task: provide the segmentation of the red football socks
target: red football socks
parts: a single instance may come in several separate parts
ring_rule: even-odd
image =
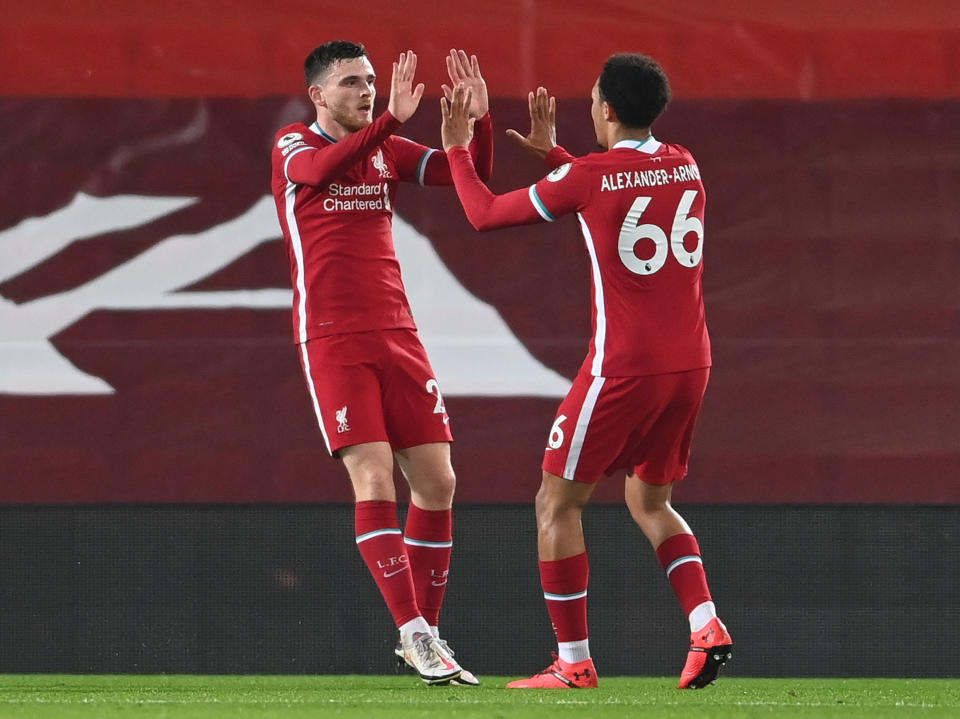
[[[541,581],[547,606],[558,642],[580,641],[588,638],[587,617],[587,590],[589,575],[589,565],[586,552],[559,560],[539,562]]]
[[[656,550],[657,557],[665,571],[685,615],[689,616],[693,609],[704,602],[712,600],[701,558],[699,546],[695,537],[690,534],[677,534],[664,541]]]
[[[398,628],[420,615],[411,573],[401,531],[398,527],[396,502],[387,501],[365,501],[355,503],[355,529],[357,546],[368,568],[375,580]]]
[[[404,534],[404,542],[415,588],[417,605],[429,625],[436,627],[447,583],[452,549],[452,510],[423,510],[411,503],[408,510]]]

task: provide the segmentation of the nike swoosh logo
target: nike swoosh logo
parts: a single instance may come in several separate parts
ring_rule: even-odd
[[[446,424],[448,424],[450,420],[449,416],[445,416],[443,419],[443,423]]]
[[[386,570],[383,574],[384,578],[388,578],[395,575],[400,573],[406,570],[406,567],[402,567],[399,569],[395,570],[391,572],[386,572]]]
[[[441,582],[433,581],[431,583],[432,586],[438,587],[446,585],[447,581],[445,580]]]

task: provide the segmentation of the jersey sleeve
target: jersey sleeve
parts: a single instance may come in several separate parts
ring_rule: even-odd
[[[547,165],[551,170],[555,170],[565,164],[573,162],[575,157],[569,153],[566,149],[558,145],[553,148],[545,157],[545,161]]]
[[[403,138],[397,138],[394,147],[398,171],[402,180],[415,181],[422,185],[452,185],[453,180],[447,155],[443,151],[427,147]],[[481,180],[486,181],[491,177],[493,166],[493,137],[492,122],[489,112],[483,117],[476,121],[474,128],[474,135],[470,145],[470,155],[477,173]]]
[[[537,211],[531,203],[528,190],[522,189],[499,195],[492,193],[478,176],[470,154],[464,147],[454,147],[448,151],[447,156],[452,177],[460,200],[468,219],[475,228],[482,231],[515,225],[530,224],[543,221],[543,215]]]
[[[581,161],[574,159],[555,169],[542,179],[528,188],[530,203],[541,217],[547,221],[553,221],[560,216],[581,210],[588,202],[591,189],[591,174]]]
[[[284,160],[283,172],[287,180],[293,183],[322,187],[335,180],[351,167],[364,158],[376,147],[385,141],[401,124],[391,113],[385,111],[371,124],[339,141],[322,148],[307,144],[302,147],[294,147]],[[279,147],[282,138],[275,144],[274,153],[285,148]]]
[[[390,148],[399,179],[406,182],[415,182],[421,185],[443,183],[427,183],[428,173],[427,169],[433,156],[441,153],[437,150],[426,146],[404,137],[394,136],[390,141]]]
[[[474,125],[474,135],[470,145],[470,153],[479,178],[485,182],[491,178],[493,170],[493,148],[494,144],[492,119],[489,112],[485,116],[476,121]]]

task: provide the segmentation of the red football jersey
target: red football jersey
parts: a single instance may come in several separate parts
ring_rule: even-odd
[[[324,132],[318,123],[288,125],[277,133],[272,153],[272,188],[290,262],[293,291],[293,328],[296,343],[325,335],[389,328],[415,329],[392,239],[393,206],[399,181],[413,181],[422,184],[452,184],[446,154],[393,134],[401,123],[386,111],[370,125],[338,141]],[[492,167],[492,133],[489,116],[477,122],[478,167]]]
[[[608,151],[574,159],[559,147],[547,158],[555,164],[567,161],[529,189],[494,197],[470,172],[468,159],[454,147],[450,155],[459,195],[472,222],[482,229],[541,220],[551,221],[564,214],[577,212],[590,258],[592,274],[592,336],[584,368],[596,377],[639,376],[710,367],[711,357],[702,293],[705,194],[696,162],[684,147],[662,143],[652,137],[644,141],[621,141]]]

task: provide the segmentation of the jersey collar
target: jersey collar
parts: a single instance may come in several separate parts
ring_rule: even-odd
[[[617,142],[612,149],[626,148],[633,149],[649,154],[654,154],[663,145],[651,135],[643,140],[632,140],[628,139]]]
[[[316,120],[311,126],[310,124],[310,129],[315,133],[332,143],[336,143],[338,141],[331,136],[322,129]]]

